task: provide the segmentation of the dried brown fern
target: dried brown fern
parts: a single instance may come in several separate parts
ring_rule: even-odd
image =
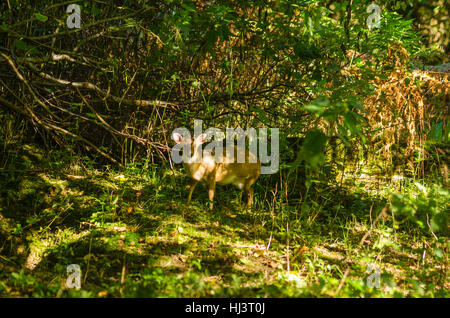
[[[414,169],[414,155],[418,150],[422,157],[426,156],[424,145],[428,132],[433,122],[443,120],[443,130],[448,122],[448,111],[449,73],[414,70],[410,72],[407,68],[409,57],[407,52],[401,44],[395,43],[389,47],[388,54],[389,60],[382,68],[391,71],[386,79],[376,78],[373,83],[376,87],[376,93],[366,101],[367,119],[372,130],[371,143],[376,154],[380,155],[385,163],[385,168],[397,165],[407,164],[409,169]]]

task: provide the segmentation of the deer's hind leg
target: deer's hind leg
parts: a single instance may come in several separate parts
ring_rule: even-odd
[[[216,183],[215,179],[212,179],[208,181],[208,189],[209,205],[209,209],[212,210],[213,208],[213,202],[215,191],[215,187]]]
[[[250,209],[253,203],[254,193],[254,189],[251,187],[256,180],[257,179],[251,179],[247,180],[244,186],[244,189],[247,195],[247,200],[246,207]]]

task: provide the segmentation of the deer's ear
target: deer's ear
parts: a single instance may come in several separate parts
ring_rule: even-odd
[[[174,132],[172,135],[173,140],[178,144],[182,142],[183,140],[183,136],[181,134]]]
[[[197,144],[202,144],[206,141],[207,135],[204,133],[200,134],[199,136],[197,136],[196,140]]]

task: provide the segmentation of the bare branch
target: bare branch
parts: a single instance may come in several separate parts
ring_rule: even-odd
[[[112,95],[108,92],[91,83],[87,82],[73,82],[61,79],[58,79],[50,75],[39,70],[32,64],[28,64],[32,69],[38,73],[38,75],[45,79],[49,80],[60,86],[89,89],[90,90],[95,91],[104,97],[112,100],[115,102],[119,103],[121,102],[128,105],[137,106],[152,106],[161,107],[165,108],[170,106],[177,107],[178,105],[174,103],[157,100],[137,100],[122,98]]]

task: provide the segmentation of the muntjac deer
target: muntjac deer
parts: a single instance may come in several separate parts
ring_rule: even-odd
[[[259,159],[247,150],[242,149],[245,153],[245,163],[240,163],[236,162],[238,147],[233,146],[234,154],[227,153],[227,149],[223,149],[223,154],[218,162],[215,161],[214,155],[207,151],[203,151],[200,159],[201,144],[205,142],[206,138],[206,134],[202,134],[195,138],[184,138],[180,133],[173,133],[172,137],[177,144],[190,146],[192,156],[188,157],[183,152],[183,164],[189,176],[193,179],[187,199],[188,205],[191,200],[192,194],[198,182],[202,181],[206,183],[208,188],[209,203],[209,207],[212,211],[216,183],[221,185],[232,184],[245,191],[248,197],[246,207],[251,208],[253,201],[254,191],[251,187],[259,177],[261,166]],[[252,163],[249,159],[252,158]]]

